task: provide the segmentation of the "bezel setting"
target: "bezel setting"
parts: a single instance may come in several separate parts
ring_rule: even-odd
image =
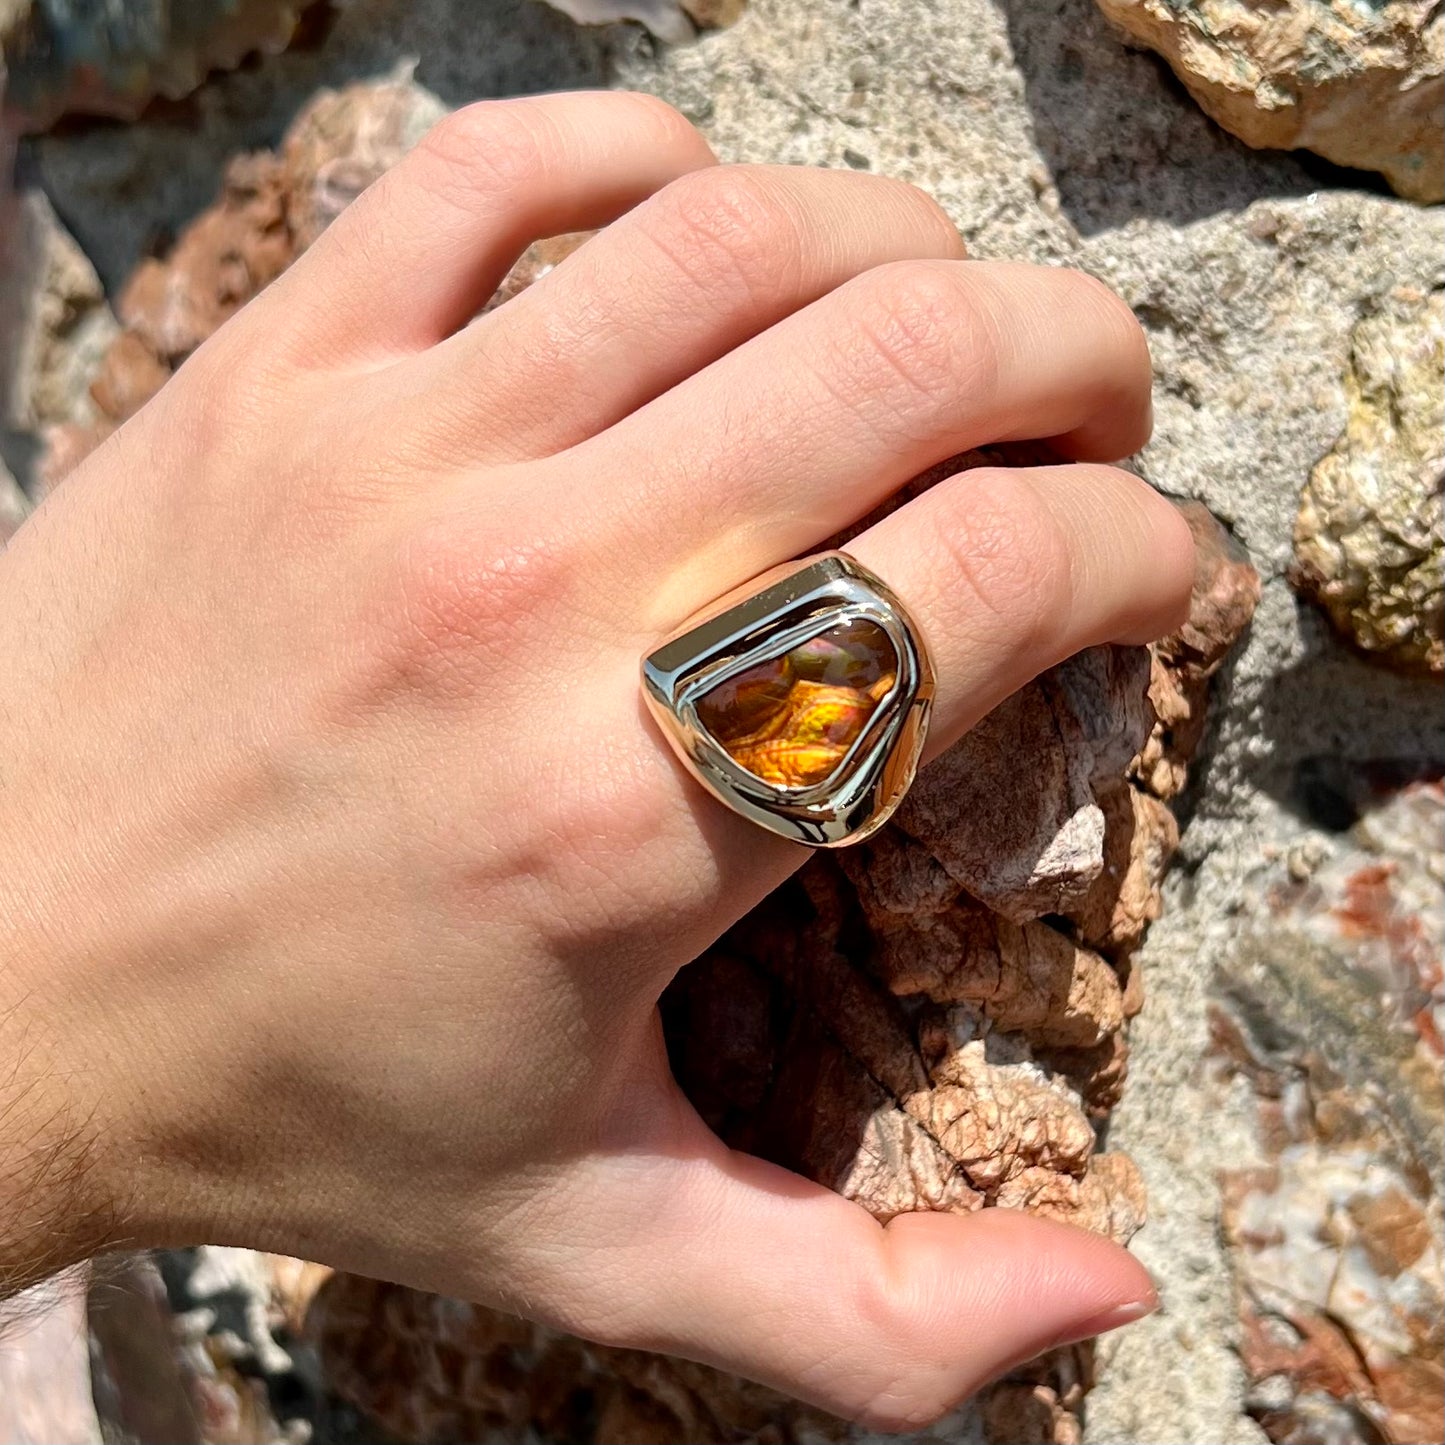
[[[643,691],[650,710],[679,758],[698,781],[726,805],[776,834],[817,848],[857,842],[878,828],[896,808],[915,776],[925,737],[935,681],[926,649],[906,609],[885,583],[844,552],[832,551],[776,568],[722,598],[682,626],[642,660]],[[720,684],[854,618],[868,620],[883,630],[897,657],[897,676],[829,776],[807,786],[781,786],[745,770],[698,719],[698,702]]]

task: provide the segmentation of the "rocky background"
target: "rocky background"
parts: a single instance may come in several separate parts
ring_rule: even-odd
[[[1424,1442],[1445,1439],[1441,1256],[1442,794],[1442,330],[1442,11],[1424,0],[1280,0],[577,0],[364,0],[305,6],[269,0],[111,0],[0,0],[5,169],[15,180],[0,200],[0,535],[446,108],[480,96],[580,85],[631,85],[660,93],[702,125],[724,158],[872,167],[925,184],[959,223],[973,253],[1081,265],[1111,281],[1148,328],[1156,362],[1157,435],[1136,466],[1191,509],[1202,558],[1191,625],[1153,650],[1097,649],[1027,688],[928,774],[894,824],[865,848],[818,860],[679,978],[664,1006],[678,1074],[721,1132],[856,1197],[872,1210],[1026,1206],[1129,1238],[1160,1281],[1164,1310],[1119,1336],[1030,1365],[931,1432],[937,1441]],[[53,1283],[0,1345],[0,1440],[804,1440],[848,1438],[846,1427],[710,1371],[553,1337],[486,1311],[243,1251],[204,1249],[103,1263],[91,1281]],[[531,256],[516,285],[562,256],[565,243]]]

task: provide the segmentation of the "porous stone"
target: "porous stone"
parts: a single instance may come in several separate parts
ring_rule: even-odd
[[[1314,469],[1302,495],[1295,530],[1295,584],[1319,603],[1340,631],[1363,651],[1400,667],[1437,675],[1445,671],[1445,389],[1445,291],[1402,288],[1389,293],[1355,326],[1344,384],[1348,414],[1345,432]]]
[[[1308,148],[1341,165],[1381,171],[1400,194],[1425,203],[1445,200],[1445,13],[1431,0],[1388,0],[1364,5],[1351,0],[1290,0],[1268,5],[1226,0],[1096,0],[1103,12],[1136,42],[1161,53],[1210,117],[1254,147]]]

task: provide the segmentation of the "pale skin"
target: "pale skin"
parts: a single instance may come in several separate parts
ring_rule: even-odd
[[[1182,621],[1194,569],[1190,538],[1172,506],[1111,462],[1136,450],[1150,433],[1150,358],[1134,317],[1103,285],[1068,270],[965,260],[955,227],[919,189],[868,174],[720,166],[688,122],[652,98],[607,93],[486,103],[458,112],[354,204],[289,272],[206,344],[159,395],[46,500],[0,561],[0,1277],[13,1286],[108,1247],[224,1242],[279,1251],[508,1308],[598,1339],[706,1359],[885,1429],[926,1422],[1020,1359],[1139,1317],[1158,1302],[1143,1267],[1107,1239],[1003,1210],[876,1221],[826,1189],[722,1146],[669,1077],[655,1006],[670,977],[803,861],[804,851],[731,814],[685,775],[639,703],[638,657],[697,608],[776,563],[815,550],[917,473],[971,445],[1051,437],[1067,466],[970,472],[943,483],[860,534],[849,549],[906,599],[934,653],[939,688],[929,750],[937,753],[1027,679],[1084,646],[1153,639]],[[515,301],[475,316],[522,248],[538,235],[608,227]]]

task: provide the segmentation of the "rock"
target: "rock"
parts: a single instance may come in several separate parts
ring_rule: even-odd
[[[0,549],[9,539],[28,515],[29,507],[28,499],[16,480],[2,461],[0,461]]]
[[[83,1285],[74,1273],[41,1282],[6,1303],[6,1329],[0,1340],[0,1437],[10,1445],[48,1445],[61,1440],[79,1445],[100,1445],[102,1435],[92,1400]]]
[[[1445,790],[1438,781],[1411,784],[1376,803],[1330,851],[1288,856],[1260,881],[1267,909],[1242,939],[1227,972],[1215,1028],[1225,1066],[1247,1080],[1255,1098],[1263,1163],[1226,1175],[1224,1224],[1234,1248],[1243,1323],[1243,1358],[1251,1378],[1250,1408],[1272,1440],[1407,1441],[1445,1438],[1445,1286],[1441,1246],[1441,1025],[1445,1020],[1445,986],[1442,982]]]
[[[9,71],[3,98],[3,120],[23,131],[44,129],[64,113],[79,113],[131,119],[157,95],[174,101],[195,89],[212,70],[233,68],[254,52],[274,53],[293,39],[305,0],[231,0],[222,5],[203,0],[111,0],[100,17],[90,6],[67,0],[10,0],[0,7],[0,72]]]
[[[1084,941],[1107,952],[1126,951],[1139,944],[1149,923],[1158,917],[1162,909],[1161,884],[1179,841],[1179,826],[1170,808],[1140,789],[1120,786],[1105,792],[1101,800],[1104,823],[1104,852],[1100,873],[1085,895],[1065,912]]]
[[[897,827],[933,850],[946,872],[975,897],[1007,917],[1020,920],[1062,911],[1081,901],[1103,869],[1104,818],[1095,793],[1106,778],[1118,777],[1146,740],[1154,721],[1147,699],[1149,660],[1143,649],[1100,649],[1087,652],[1019,691],[988,716],[920,778],[894,817]],[[1031,758],[1030,773],[1023,787],[1015,770],[997,766],[1001,756]]]
[[[36,434],[52,424],[90,416],[87,386],[117,328],[96,273],[58,219],[45,195],[36,189],[15,194],[0,194],[0,426]]]
[[[367,1400],[370,1412],[401,1440],[421,1442],[521,1438],[534,1429],[542,1438],[609,1445],[715,1445],[721,1441],[766,1440],[776,1445],[844,1439],[845,1425],[762,1387],[690,1362],[589,1344],[499,1312],[350,1275],[336,1275],[323,1284],[308,1315],[308,1327],[335,1387],[347,1398]]]
[[[289,265],[296,253],[290,230],[284,168],[277,157],[262,152],[237,158],[226,169],[218,202],[184,231],[166,258],[142,261],[117,302],[120,319],[132,338],[141,342],[161,364],[172,369]],[[129,388],[121,386],[118,394],[128,396]]]
[[[630,20],[641,22],[662,40],[674,43],[685,43],[695,37],[694,25],[709,29],[732,25],[745,10],[748,0],[548,0],[552,5],[580,23],[598,25]]]
[[[1383,172],[1399,194],[1424,203],[1445,200],[1445,127],[1445,15],[1432,0],[1391,0],[1366,6],[1347,0],[1292,0],[1269,6],[1244,5],[1228,0],[1096,0],[1103,12],[1136,42],[1162,54],[1207,114],[1253,147],[1309,148],[1337,164]]]
[[[323,91],[312,99],[291,124],[282,145],[288,226],[297,253],[310,245],[350,201],[407,153],[447,109],[426,89],[406,80],[344,87],[338,91]]]
[[[1180,792],[1186,779],[1188,764],[1202,740],[1209,683],[1252,618],[1261,594],[1260,578],[1244,549],[1206,507],[1193,501],[1180,506],[1195,540],[1196,574],[1188,618],[1179,632],[1161,640],[1152,650],[1149,698],[1155,717],[1153,731],[1132,768],[1134,778],[1157,797],[1168,800]]]
[[[1400,667],[1436,675],[1445,673],[1445,400],[1439,379],[1445,366],[1445,291],[1395,290],[1355,327],[1345,385],[1348,425],[1330,453],[1317,464],[1302,495],[1295,533],[1294,584],[1324,608],[1337,628],[1363,651]]]
[[[311,244],[346,204],[404,154],[445,110],[432,94],[411,82],[383,80],[320,93],[297,115],[279,151],[240,155],[226,167],[217,201],[186,227],[166,256],[142,260],[123,287],[117,307],[124,330],[112,340],[96,368],[92,355],[91,405],[72,401],[56,409],[38,474],[41,491],[54,486],[119,424],[153,396],[186,357]]]

